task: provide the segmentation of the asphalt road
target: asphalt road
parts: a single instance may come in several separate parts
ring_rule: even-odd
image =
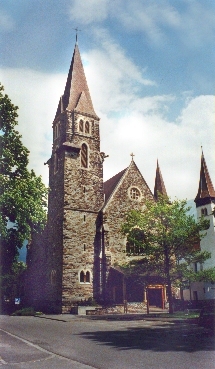
[[[9,369],[60,369],[124,369],[128,368],[137,369],[143,368],[148,369],[215,369],[215,339],[196,326],[182,323],[176,324],[172,322],[149,320],[118,321],[94,320],[70,316],[59,318],[55,320],[32,317],[18,317],[0,316],[0,332],[1,336],[0,351],[0,368]]]

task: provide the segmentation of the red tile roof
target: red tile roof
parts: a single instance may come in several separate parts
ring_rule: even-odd
[[[215,191],[209,173],[204,156],[203,152],[202,151],[201,162],[200,175],[199,186],[197,195],[195,199],[196,204],[197,203],[201,202],[202,199],[215,199]]]

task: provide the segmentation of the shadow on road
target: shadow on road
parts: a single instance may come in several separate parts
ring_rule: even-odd
[[[150,350],[158,352],[173,351],[195,352],[196,351],[211,351],[215,349],[215,337],[209,336],[202,330],[194,326],[181,325],[173,325],[150,327],[132,328],[128,328],[125,330],[99,331],[93,332],[84,332],[81,334],[84,338],[89,339],[101,344],[111,346],[121,350],[137,349],[144,350]]]

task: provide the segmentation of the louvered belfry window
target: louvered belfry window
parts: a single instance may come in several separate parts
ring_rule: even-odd
[[[88,166],[88,149],[86,144],[82,144],[81,153],[81,166],[85,168],[89,167]]]
[[[90,122],[86,121],[85,126],[85,133],[88,134],[89,134],[90,129],[89,124],[89,123]]]
[[[83,120],[80,120],[79,125],[79,131],[82,132],[83,132]]]

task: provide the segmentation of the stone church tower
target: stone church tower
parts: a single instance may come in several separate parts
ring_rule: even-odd
[[[97,267],[98,255],[96,233],[99,212],[103,204],[104,197],[103,190],[103,166],[104,154],[100,152],[99,119],[94,110],[86,80],[82,63],[77,43],[76,43],[64,93],[60,100],[53,124],[53,146],[52,155],[49,161],[49,181],[50,189],[48,211],[48,226],[51,238],[49,241],[53,255],[56,255],[56,263],[53,267],[51,273],[56,274],[55,279],[62,280],[62,305],[65,310],[71,305],[71,295],[81,299],[93,297],[96,287],[93,279]],[[64,265],[61,272],[59,265]]]

